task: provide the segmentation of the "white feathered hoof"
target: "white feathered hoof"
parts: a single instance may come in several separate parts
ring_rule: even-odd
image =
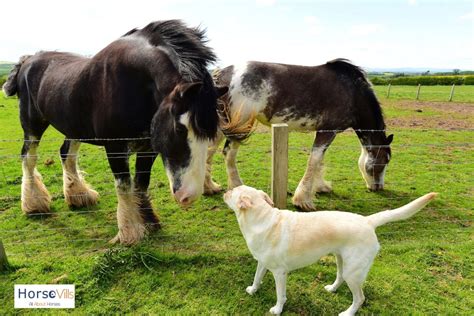
[[[78,208],[85,207],[89,207],[97,204],[99,196],[99,195],[95,190],[91,189],[85,189],[87,190],[79,191],[75,191],[71,195],[71,192],[65,193],[65,200],[69,207]]]
[[[293,206],[294,205],[298,208],[305,211],[315,211],[316,209],[313,203],[312,198],[313,197],[302,195],[298,195],[296,193],[292,199]]]
[[[315,192],[320,193],[328,193],[332,192],[333,189],[332,188],[331,183],[324,180],[321,182],[316,184],[315,187]]]
[[[204,195],[213,195],[222,192],[222,187],[217,183],[212,180],[208,181],[207,180],[204,184]]]
[[[27,179],[23,178],[21,189],[21,207],[23,212],[27,215],[50,213],[51,196],[50,195],[41,179],[41,177],[36,171],[33,177]]]

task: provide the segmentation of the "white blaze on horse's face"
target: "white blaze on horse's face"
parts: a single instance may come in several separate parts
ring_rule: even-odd
[[[384,186],[384,178],[387,166],[390,159],[390,155],[385,153],[385,151],[380,152],[381,155],[387,154],[387,157],[380,157],[376,156],[365,147],[367,146],[361,146],[361,154],[358,163],[360,171],[364,179],[369,190],[374,191],[383,190]]]
[[[205,163],[209,141],[205,140],[197,139],[189,123],[189,114],[185,113],[180,116],[180,123],[184,125],[188,129],[187,143],[189,147],[191,156],[188,165],[178,171],[174,171],[174,175],[167,167],[166,171],[169,179],[171,191],[173,194],[177,202],[184,206],[188,205],[195,201],[203,192],[203,186],[205,174]],[[176,188],[176,178],[180,184],[179,188]]]

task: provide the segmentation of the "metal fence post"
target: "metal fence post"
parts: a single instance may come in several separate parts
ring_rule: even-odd
[[[272,124],[272,169],[271,196],[276,208],[286,208],[288,179],[288,124]]]

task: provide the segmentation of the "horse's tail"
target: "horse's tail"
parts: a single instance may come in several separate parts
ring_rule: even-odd
[[[436,197],[437,193],[431,192],[399,208],[392,210],[383,211],[366,217],[370,225],[375,228],[390,222],[398,221],[410,218],[412,216],[418,212],[432,200]]]
[[[7,79],[2,88],[4,92],[7,96],[12,96],[18,93],[18,74],[21,68],[21,67],[26,60],[32,56],[30,55],[23,55],[25,56],[21,56],[17,64],[15,64],[13,68],[10,72]]]

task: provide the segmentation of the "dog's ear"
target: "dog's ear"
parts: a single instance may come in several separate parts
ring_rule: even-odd
[[[264,199],[269,205],[273,207],[274,205],[274,203],[268,194],[261,190],[260,191],[262,194]]]
[[[237,203],[237,208],[240,210],[246,210],[252,207],[253,205],[250,196],[246,195],[241,195]]]

